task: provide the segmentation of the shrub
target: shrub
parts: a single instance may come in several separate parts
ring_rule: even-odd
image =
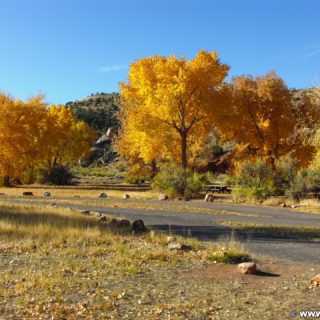
[[[297,175],[297,160],[289,156],[284,156],[286,157],[282,157],[277,163],[276,166],[276,170],[273,178],[276,191],[274,192],[278,195],[284,195],[288,189],[289,189],[293,186],[295,179]]]
[[[191,197],[202,189],[208,184],[210,177],[208,174],[200,174],[189,169],[184,169],[180,166],[173,163],[169,163],[162,166],[159,173],[154,178],[151,185],[153,189],[163,192],[167,194],[172,197],[180,195],[187,197]]]
[[[229,249],[227,250],[223,250],[217,251],[208,256],[208,260],[211,261],[218,263],[233,264],[239,264],[239,263],[251,261],[251,258],[249,254],[243,252],[239,252],[235,250]]]
[[[243,196],[249,199],[261,201],[266,199],[271,196],[275,193],[275,188],[272,171],[271,167],[267,163],[264,159],[258,159],[254,161],[246,161],[240,166],[239,171],[236,177],[238,186],[237,190],[234,191],[235,195]]]
[[[318,189],[320,185],[320,172],[309,168],[309,169],[302,170],[298,172],[289,188],[286,191],[286,195],[291,198],[295,200],[300,200],[306,197],[307,193],[309,193],[313,192],[317,193]]]
[[[46,184],[63,185],[67,185],[71,184],[73,177],[73,176],[68,166],[58,165],[57,165],[53,167],[54,168],[40,170],[41,177],[40,179],[40,183]]]

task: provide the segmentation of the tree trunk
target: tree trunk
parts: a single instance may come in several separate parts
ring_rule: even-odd
[[[4,187],[10,187],[10,177],[9,176],[5,176],[4,178],[3,176],[3,183]]]
[[[180,134],[181,138],[181,156],[182,166],[185,170],[187,167],[187,134],[186,130],[182,130]]]
[[[156,160],[152,160],[151,165],[151,178],[154,178],[157,173],[157,169]]]

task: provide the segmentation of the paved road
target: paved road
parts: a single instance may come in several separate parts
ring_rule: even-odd
[[[238,230],[222,226],[215,222],[220,221],[244,222],[293,226],[320,227],[320,214],[316,214],[305,212],[300,212],[285,208],[281,208],[228,204],[224,203],[180,202],[169,201],[161,202],[161,210],[147,210],[134,208],[135,204],[160,204],[160,201],[110,199],[104,200],[104,207],[94,206],[85,206],[80,203],[86,199],[80,198],[79,204],[67,205],[59,205],[62,206],[71,207],[77,210],[86,210],[105,212],[114,216],[128,218],[133,220],[138,219],[143,219],[146,225],[150,226],[155,229],[170,231],[186,236],[193,236],[205,241],[214,241],[220,237],[227,236],[233,233],[236,238],[244,242],[248,250],[260,255],[265,255],[287,260],[315,263],[320,263],[320,242],[315,242],[290,238],[278,238],[268,235],[256,234],[252,232]],[[201,212],[202,208],[217,210],[223,210],[230,215],[219,215],[209,214]],[[113,205],[122,201],[127,203],[132,203],[132,209],[117,207]],[[43,205],[34,198],[32,201],[20,199],[24,204]],[[8,198],[1,198],[4,202],[13,202],[16,200]],[[191,207],[194,213],[186,212],[184,208],[187,206]],[[65,200],[76,200],[73,198],[62,198]],[[232,215],[232,213],[237,213],[237,215]]]

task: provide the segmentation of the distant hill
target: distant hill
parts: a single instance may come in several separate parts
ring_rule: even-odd
[[[67,107],[71,108],[73,114],[80,120],[82,120],[88,124],[93,129],[100,133],[105,133],[109,127],[119,127],[119,122],[116,115],[119,109],[119,93],[96,93],[82,99],[66,103]]]
[[[77,118],[86,122],[86,123],[100,134],[104,134],[108,128],[113,127],[119,128],[119,122],[116,116],[119,109],[119,93],[96,93],[82,99],[77,100],[73,102],[68,102],[66,106],[70,107],[73,113]],[[320,103],[320,92],[318,88],[309,88],[305,89],[292,89],[293,97],[294,100],[298,105],[301,100],[303,95],[306,94],[311,97],[314,102]]]

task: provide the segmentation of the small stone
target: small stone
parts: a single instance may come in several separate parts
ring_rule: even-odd
[[[123,197],[123,199],[129,199],[130,197],[128,194],[124,194]]]
[[[171,243],[176,241],[176,238],[172,236],[168,236],[166,239],[167,243]]]
[[[33,196],[33,192],[31,192],[27,191],[29,192],[23,192],[23,196]]]
[[[214,202],[214,196],[211,194],[206,194],[205,199],[204,198],[205,202]]]
[[[317,274],[314,278],[310,279],[312,280],[310,281],[312,286],[316,287],[320,287],[320,274]]]
[[[145,225],[143,221],[144,220],[135,220],[132,224],[132,229],[133,233],[139,234],[140,233],[144,233],[146,230]]]
[[[102,215],[102,213],[100,212],[94,212],[93,214],[97,216],[97,217],[101,217]]]
[[[158,200],[163,201],[165,201],[169,199],[169,197],[165,194],[160,194],[158,198]]]
[[[156,236],[156,232],[153,230],[151,230],[150,233],[149,233],[151,238],[154,238]]]
[[[191,248],[190,246],[186,245],[176,242],[173,242],[168,244],[168,249],[171,250],[190,250]]]
[[[101,192],[98,197],[101,198],[107,198],[107,194],[103,192]]]
[[[58,205],[54,202],[52,203],[51,203],[46,206],[51,207]]]
[[[180,250],[182,249],[182,245],[181,243],[173,242],[168,244],[168,249],[171,250]]]
[[[43,193],[43,196],[46,197],[50,197],[51,195],[51,193],[47,191]]]
[[[256,263],[252,262],[246,262],[238,264],[238,269],[240,273],[245,274],[255,274],[257,270],[257,267]]]
[[[90,211],[88,210],[84,210],[80,211],[81,214],[85,214],[86,215],[90,214]]]
[[[286,203],[284,203],[280,204],[281,207],[286,208],[287,207]]]

